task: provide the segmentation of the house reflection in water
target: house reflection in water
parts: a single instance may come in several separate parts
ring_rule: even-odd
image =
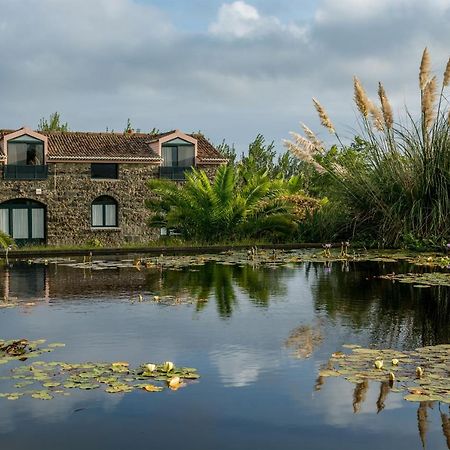
[[[0,290],[3,299],[8,300],[42,300],[49,301],[49,286],[48,267],[44,265],[31,265],[22,262],[18,262],[2,269],[0,273]]]
[[[17,301],[43,300],[47,302],[60,299],[77,298],[132,297],[145,290],[145,275],[133,269],[123,269],[119,268],[98,271],[76,269],[59,264],[29,264],[23,261],[15,261],[8,267],[0,268],[0,294],[3,299]]]

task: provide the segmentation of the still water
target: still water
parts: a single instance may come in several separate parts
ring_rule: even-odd
[[[442,424],[449,414],[449,405],[434,403],[426,407],[426,421],[418,428],[418,403],[404,402],[402,394],[382,393],[380,383],[372,382],[365,393],[355,392],[355,386],[344,380],[333,378],[317,384],[317,372],[332,354],[346,344],[411,350],[419,346],[450,343],[450,289],[441,287],[424,289],[375,278],[377,274],[406,271],[409,267],[379,262],[340,264],[306,263],[275,268],[263,268],[213,263],[180,270],[142,269],[83,270],[55,264],[30,264],[14,262],[12,267],[0,269],[0,295],[18,299],[19,307],[0,310],[0,338],[46,339],[50,342],[64,342],[67,346],[39,359],[76,362],[95,361],[129,361],[132,365],[170,360],[179,365],[197,368],[202,378],[183,389],[151,394],[140,391],[124,394],[107,394],[99,390],[71,392],[70,397],[57,397],[50,401],[22,398],[13,402],[0,397],[0,450],[69,450],[111,450],[165,448],[189,450],[362,449],[421,449],[424,442],[427,449],[449,449]],[[175,305],[158,304],[149,299],[154,296],[174,295],[188,301]],[[0,375],[4,375],[11,367],[0,366]],[[144,302],[136,301],[140,293]]]

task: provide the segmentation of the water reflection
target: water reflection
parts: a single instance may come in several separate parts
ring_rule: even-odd
[[[242,290],[253,304],[260,307],[267,307],[271,297],[284,295],[287,291],[286,284],[286,278],[290,273],[292,277],[296,271],[292,268],[278,268],[277,270],[247,266],[237,266],[217,264],[207,264],[194,269],[170,270],[149,270],[146,276],[146,287],[149,291],[156,292],[160,295],[168,295],[179,296],[186,292],[197,300],[197,311],[201,311],[205,306],[208,299],[214,296],[219,314],[222,318],[230,317],[237,304],[237,289]]]
[[[331,448],[336,441],[349,449],[375,449],[387,439],[393,449],[418,448],[424,443],[434,450],[441,449],[450,442],[450,416],[447,404],[409,404],[386,383],[361,383],[356,386],[342,380],[315,378],[319,366],[343,343],[358,343],[380,347],[411,348],[450,341],[448,301],[449,289],[436,287],[424,290],[372,278],[379,273],[404,271],[402,266],[373,263],[363,264],[300,264],[296,266],[271,268],[209,264],[178,269],[134,269],[82,270],[60,265],[32,265],[16,263],[10,269],[0,269],[0,287],[4,296],[48,301],[51,307],[35,308],[27,315],[7,310],[1,310],[3,334],[9,336],[34,336],[67,343],[67,355],[77,361],[104,359],[142,361],[171,359],[199,368],[203,378],[192,390],[149,397],[139,391],[129,396],[104,396],[97,392],[50,402],[12,402],[0,409],[1,439],[7,448],[25,448],[33,444],[36,433],[65,438],[71,431],[69,448],[94,449],[99,428],[111,439],[109,449],[125,448],[120,439],[126,437],[132,445],[151,442],[175,447],[189,443],[188,448],[257,448],[263,450],[298,448],[298,443],[310,449]],[[149,302],[153,295],[191,298],[193,306],[165,308]],[[145,304],[131,303],[140,293],[148,300]],[[41,442],[36,448],[60,448]],[[78,433],[90,426],[92,434]],[[177,433],[172,432],[173,423],[177,423]],[[61,430],[53,435],[50,428]]]
[[[323,342],[324,337],[322,327],[323,325],[322,320],[318,320],[315,324],[302,325],[292,330],[285,342],[285,346],[292,351],[294,356],[299,359],[309,358],[317,347]]]
[[[286,295],[286,279],[295,275],[295,268],[280,267],[275,270],[247,265],[242,266],[215,264],[208,264],[192,268],[174,269],[151,268],[144,271],[120,268],[101,270],[78,269],[56,264],[28,264],[24,262],[17,262],[0,270],[0,291],[5,299],[40,299],[87,298],[112,296],[133,298],[145,291],[158,296],[171,296],[182,298],[187,296],[195,300],[197,312],[202,311],[210,299],[214,297],[220,317],[229,319],[237,305],[238,291],[245,293],[252,304],[258,307],[267,308],[271,297]]]
[[[210,353],[210,359],[217,368],[222,382],[225,387],[242,387],[250,385],[257,381],[262,372],[266,371],[275,370],[278,364],[276,359],[276,355],[270,355],[265,352],[241,346],[227,346],[219,351],[214,351]]]
[[[410,285],[375,279],[376,275],[392,271],[405,271],[409,268],[380,263],[348,263],[328,265],[316,263],[308,263],[298,266],[273,268],[216,264],[211,263],[201,266],[172,270],[153,268],[142,271],[120,268],[100,271],[82,270],[55,264],[45,265],[16,262],[9,268],[0,268],[0,291],[4,299],[44,299],[122,297],[131,298],[145,291],[158,296],[191,297],[195,302],[197,312],[201,312],[211,300],[215,301],[220,318],[230,318],[238,304],[239,293],[244,293],[252,304],[258,307],[267,308],[273,298],[286,296],[288,282],[299,274],[298,267],[310,284],[315,308],[319,315],[324,313],[330,321],[350,326],[354,331],[363,330],[370,335],[369,343],[384,347],[409,348],[450,342],[450,288],[439,286],[426,289],[418,289]]]
[[[413,349],[420,346],[433,345],[450,342],[450,287],[438,286],[426,289],[418,289],[409,284],[395,283],[386,280],[374,279],[375,276],[394,268],[400,272],[398,266],[389,265],[387,270],[383,264],[362,264],[348,271],[337,266],[330,272],[325,271],[317,265],[310,265],[306,269],[307,274],[313,272],[315,279],[312,288],[316,309],[325,312],[330,319],[343,322],[354,330],[363,330],[370,333],[370,343],[382,347],[405,348]]]

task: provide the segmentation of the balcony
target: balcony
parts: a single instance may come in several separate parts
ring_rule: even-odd
[[[3,176],[4,174],[4,179],[11,180],[43,180],[47,179],[48,175],[48,165],[4,165]]]
[[[193,169],[190,167],[161,166],[160,169],[160,178],[165,179],[167,179],[177,181],[184,181],[186,173],[188,173]]]

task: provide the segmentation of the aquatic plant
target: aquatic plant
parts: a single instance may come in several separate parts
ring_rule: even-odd
[[[292,133],[293,139],[285,142],[286,146],[294,155],[317,169],[318,174],[327,179],[332,200],[339,203],[347,213],[348,227],[358,234],[370,234],[375,236],[381,245],[400,245],[405,236],[411,236],[420,241],[447,242],[450,225],[450,116],[445,91],[450,86],[450,59],[446,66],[441,87],[439,92],[436,76],[431,75],[429,52],[425,49],[420,66],[419,79],[421,110],[420,118],[416,120],[406,111],[406,124],[395,120],[392,107],[384,86],[378,83],[378,106],[369,98],[359,79],[354,77],[354,100],[360,115],[362,134],[350,147],[343,145],[338,133],[322,105],[314,98],[313,102],[323,126],[337,138],[338,144],[329,150],[308,132],[305,137]]]
[[[107,393],[111,394],[132,392],[137,389],[141,389],[147,392],[161,392],[166,387],[172,390],[177,390],[186,385],[185,380],[197,380],[199,376],[196,369],[176,366],[173,362],[167,361],[162,364],[146,363],[132,369],[127,361],[107,362],[101,362],[73,363],[57,361],[38,361],[30,365],[20,365],[12,369],[9,376],[2,377],[3,382],[14,383],[14,391],[0,393],[0,398],[15,400],[25,396],[42,400],[50,400],[59,395],[70,395],[70,390],[92,390],[102,388]],[[22,361],[65,345],[61,343],[48,344],[47,348],[38,348],[46,340],[31,341],[22,339],[10,341],[0,341],[0,363],[6,363],[13,360]]]
[[[401,351],[390,349],[377,349],[363,348],[357,345],[350,344],[343,347],[350,349],[352,353],[337,352],[333,354],[327,364],[319,371],[319,377],[342,377],[358,386],[362,383],[369,381],[378,381],[389,387],[388,391],[405,393],[404,400],[421,402],[430,401],[437,401],[450,404],[450,384],[448,380],[448,372],[450,368],[450,360],[449,355],[450,345],[441,345],[422,347],[412,351]],[[384,402],[383,396],[380,394],[378,409],[382,409]],[[384,398],[388,394],[384,392]]]

